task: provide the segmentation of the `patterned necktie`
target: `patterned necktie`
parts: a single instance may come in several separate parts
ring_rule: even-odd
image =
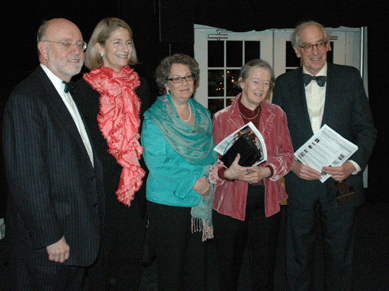
[[[315,80],[317,82],[318,86],[323,87],[325,85],[327,77],[325,76],[313,76],[308,74],[304,74],[303,77],[305,87],[306,86],[312,81],[310,80]]]
[[[65,84],[64,91],[66,93],[70,92],[71,93],[76,93],[76,91],[74,83],[72,82],[66,83],[68,82],[62,81],[64,82],[61,82]]]

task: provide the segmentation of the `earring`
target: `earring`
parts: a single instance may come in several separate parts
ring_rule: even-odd
[[[167,89],[166,91],[166,95],[170,95],[170,89]]]
[[[104,53],[103,53],[100,55],[102,59],[104,57]]]

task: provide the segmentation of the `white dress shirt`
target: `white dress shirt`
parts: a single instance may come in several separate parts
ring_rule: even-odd
[[[70,93],[71,92],[65,93],[64,91],[65,85],[62,80],[55,75],[44,65],[40,64],[43,69],[53,84],[62,99],[73,119],[76,125],[85,147],[89,156],[92,165],[94,165],[92,148],[86,131],[85,126],[79,112],[77,107]]]
[[[319,131],[321,127],[324,110],[325,100],[326,88],[326,84],[322,87],[318,86],[317,81],[313,80],[305,87],[305,91],[308,110],[312,129],[315,135]],[[322,69],[316,76],[327,76],[327,63]],[[305,68],[303,68],[303,73],[305,74],[312,75],[307,72]]]

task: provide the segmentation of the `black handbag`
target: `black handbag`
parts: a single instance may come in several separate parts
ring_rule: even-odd
[[[261,156],[259,151],[249,135],[249,134],[245,133],[239,136],[239,137],[228,150],[221,158],[221,159],[226,167],[230,167],[239,152],[240,156],[239,165],[246,167],[250,167],[258,161],[260,160]]]

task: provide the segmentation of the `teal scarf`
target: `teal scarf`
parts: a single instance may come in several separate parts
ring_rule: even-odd
[[[213,149],[215,145],[213,137],[212,124],[212,120],[209,111],[191,97],[188,102],[193,111],[195,120],[195,126],[193,127],[182,120],[178,115],[176,111],[170,95],[164,95],[157,98],[152,107],[145,113],[145,117],[151,120],[159,130],[171,147],[186,160],[190,164],[207,166],[203,176],[208,176],[210,165],[214,164],[218,158],[216,153]],[[192,222],[192,231],[203,231],[203,240],[213,237],[212,226],[212,206],[214,191],[211,183],[211,193],[207,196],[202,196],[198,205],[192,208],[191,214],[195,218]],[[201,225],[198,220],[202,221]]]
[[[212,130],[212,121],[209,112],[203,106],[193,99],[189,99],[189,104],[194,112],[195,122],[195,128],[180,119],[171,100],[171,95],[165,95],[157,98],[152,107],[145,113],[145,117],[150,119],[154,123],[166,140],[174,150],[184,158],[188,163],[196,165],[204,165],[213,164],[217,159],[217,154],[213,149],[215,145]]]

